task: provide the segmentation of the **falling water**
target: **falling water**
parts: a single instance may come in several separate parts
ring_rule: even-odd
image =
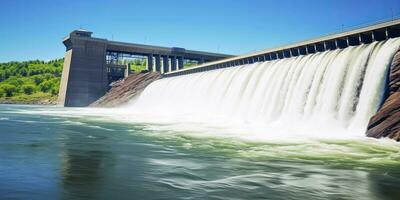
[[[379,109],[385,89],[386,75],[393,57],[400,45],[400,39],[391,39],[384,42],[378,42],[306,55],[227,68],[162,79],[153,83],[136,99],[128,106],[137,113],[142,113],[161,116],[171,120],[199,121],[224,124],[228,122],[256,127],[264,134],[295,134],[300,133],[330,135],[344,132],[359,135],[364,134],[369,118]]]

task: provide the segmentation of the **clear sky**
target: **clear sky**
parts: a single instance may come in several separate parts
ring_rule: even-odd
[[[390,18],[400,15],[400,0],[290,0],[118,0],[5,0],[0,2],[0,62],[15,60],[41,59],[46,60],[63,57],[65,49],[61,42],[63,37],[74,29],[83,28],[94,32],[94,36],[121,41],[156,45],[208,51],[231,54],[241,54],[294,42],[338,31],[344,28]]]

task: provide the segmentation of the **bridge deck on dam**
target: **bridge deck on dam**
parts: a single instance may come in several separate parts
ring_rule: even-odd
[[[350,46],[354,46],[362,44],[368,44],[377,41],[381,41],[400,36],[400,19],[398,19],[366,26],[335,34],[328,35],[318,38],[304,41],[279,47],[264,50],[240,56],[207,63],[190,68],[175,71],[164,74],[164,77],[170,77],[212,70],[216,69],[236,66],[258,62],[294,57],[294,56],[305,55],[318,52],[322,52],[327,50],[342,49]]]

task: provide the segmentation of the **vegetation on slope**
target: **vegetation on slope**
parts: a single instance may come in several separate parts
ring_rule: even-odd
[[[0,63],[0,103],[54,103],[57,98],[61,76],[63,63],[63,59],[58,59],[47,62],[36,60],[32,61]]]

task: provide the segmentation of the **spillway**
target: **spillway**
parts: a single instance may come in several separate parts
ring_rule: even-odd
[[[400,47],[400,39],[389,39],[389,40],[345,48],[277,60],[262,62],[167,78],[156,81],[147,87],[139,97],[131,101],[127,108],[137,113],[142,113],[178,121],[198,121],[225,124],[240,124],[259,128],[263,134],[292,134],[296,133],[319,134],[336,134],[340,132],[363,135],[367,127],[368,120],[377,110],[381,104],[384,96],[388,71],[394,55]]]

